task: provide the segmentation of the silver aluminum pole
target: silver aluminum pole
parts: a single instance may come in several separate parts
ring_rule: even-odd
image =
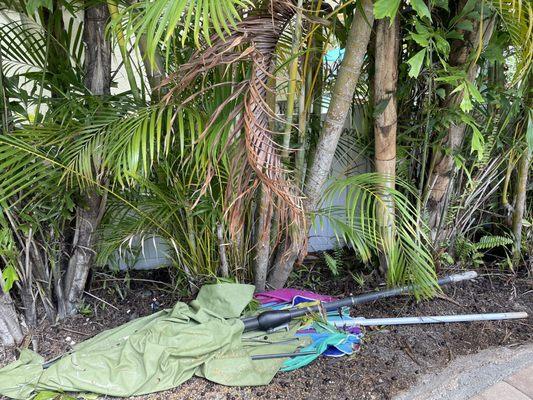
[[[447,323],[454,322],[490,321],[495,320],[523,319],[528,317],[527,312],[510,312],[506,313],[471,314],[461,315],[432,316],[412,317],[386,318],[369,318],[359,317],[351,320],[341,321],[335,321],[331,324],[340,328],[354,326],[375,326],[398,325],[421,324]]]

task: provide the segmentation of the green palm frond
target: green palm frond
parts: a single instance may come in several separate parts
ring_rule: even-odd
[[[420,297],[431,296],[437,290],[436,275],[433,259],[429,247],[429,242],[424,225],[415,208],[405,195],[398,190],[386,188],[387,178],[375,173],[366,173],[333,182],[328,188],[325,194],[325,204],[329,203],[340,193],[346,193],[345,207],[326,207],[318,213],[320,219],[327,218],[332,225],[337,236],[356,250],[364,262],[369,262],[372,256],[385,249],[389,264],[387,272],[388,283],[392,285],[413,284],[419,288],[416,295]],[[395,235],[393,243],[385,243],[378,221],[377,216],[380,207],[384,205],[382,200],[383,192],[394,201],[395,209],[395,224],[394,229]],[[413,191],[405,182],[397,181],[396,185],[414,195]]]
[[[76,176],[80,185],[92,187],[107,193],[153,226],[157,227],[167,238],[172,236],[161,223],[156,216],[148,215],[125,195],[85,175],[62,162],[60,156],[60,151],[48,152],[30,145],[14,135],[0,135],[0,161],[6,176],[13,176],[9,179],[0,180],[0,202],[10,199],[10,207],[16,204],[21,204],[23,199],[32,209],[42,202],[49,207],[50,202],[45,202],[49,200],[57,202],[59,198],[62,204],[69,201],[71,192],[64,184],[64,174],[70,174]],[[70,206],[66,204],[65,209],[73,206],[72,201]],[[81,189],[75,186],[75,190]],[[136,177],[137,181],[141,179]]]
[[[161,45],[170,50],[170,41],[177,37],[183,46],[191,33],[196,46],[200,48],[202,39],[209,44],[211,43],[211,35],[214,33],[221,38],[230,33],[230,26],[234,27],[241,16],[241,12],[253,6],[252,2],[245,0],[152,0],[134,4],[123,11],[122,15],[128,17],[124,24],[123,17],[119,23],[125,25],[125,31],[129,37],[135,37],[137,41],[143,36],[147,39],[147,55],[153,62],[153,56]]]
[[[147,239],[156,237],[162,239],[171,251],[169,255],[180,269],[194,277],[207,276],[216,276],[219,262],[218,255],[218,241],[215,228],[216,223],[222,220],[222,199],[220,191],[209,196],[203,196],[193,207],[192,203],[196,201],[196,192],[201,185],[191,185],[186,171],[167,161],[158,166],[154,175],[149,180],[139,176],[133,177],[137,183],[138,191],[129,192],[138,208],[144,212],[140,215],[134,212],[122,202],[111,202],[102,232],[103,237],[98,259],[99,264],[106,264],[116,251],[131,250],[132,244],[140,243]],[[149,215],[150,219],[145,218]]]
[[[2,0],[0,3],[0,11],[5,12],[11,12],[24,13],[26,12],[25,3],[19,0]]]
[[[8,21],[7,23],[0,25],[0,50],[2,54],[4,73],[7,76],[23,75],[32,72],[38,72],[43,70],[46,65],[46,39],[43,31],[39,25],[30,19],[22,17],[21,21]]]
[[[53,195],[54,191],[57,195],[59,189],[57,184],[60,180],[61,175],[51,166],[50,162],[54,156],[50,155],[44,156],[48,159],[40,158],[36,158],[36,153],[40,153],[40,151],[15,137],[6,135],[0,135],[0,171],[2,171],[2,178],[0,181],[0,201],[4,201],[8,199],[16,199],[17,203],[28,197],[33,197],[38,193],[40,198]]]
[[[183,157],[188,156],[191,146],[203,130],[203,122],[205,118],[200,112],[192,108],[164,106],[137,107],[131,103],[119,101],[105,104],[93,104],[92,112],[83,119],[77,118],[64,119],[64,124],[51,123],[39,125],[24,125],[11,134],[12,138],[30,148],[38,148],[48,154],[57,154],[61,163],[69,167],[63,174],[69,183],[75,178],[81,187],[88,181],[98,180],[103,177],[124,187],[131,182],[131,176],[139,174],[147,176],[155,162],[172,151],[176,151]],[[70,112],[58,106],[59,113],[53,115],[71,116]],[[9,141],[4,141],[0,148],[9,153]]]
[[[83,67],[84,61],[83,52],[84,54],[83,35],[83,24],[78,23],[77,19],[70,17],[72,18],[68,18],[68,24],[66,27],[66,38],[68,38],[69,44],[69,53],[72,60],[73,64],[79,68]]]
[[[515,0],[491,0],[492,6],[500,16],[504,28],[508,32],[518,60],[518,63],[515,75],[513,79],[513,83],[517,82],[529,72],[533,59],[533,4],[531,1]]]
[[[20,115],[29,113],[28,106],[36,105],[36,113],[41,111],[40,105],[46,101],[47,105],[46,109],[51,110],[58,101],[65,100],[69,93],[84,94],[85,88],[83,81],[83,45],[82,40],[83,24],[78,24],[73,16],[65,17],[66,29],[61,39],[56,38],[37,22],[21,13],[14,18],[8,18],[0,22],[0,48],[4,77],[20,80],[15,90],[11,94],[21,110]],[[50,66],[53,59],[50,53],[52,47],[56,49],[61,49],[62,59],[62,66],[54,71]],[[28,114],[27,119],[32,119]]]

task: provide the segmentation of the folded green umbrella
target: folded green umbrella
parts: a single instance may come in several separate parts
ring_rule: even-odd
[[[252,298],[254,286],[224,283],[202,286],[197,298],[188,305],[180,302],[172,308],[133,321],[100,334],[75,346],[72,352],[66,355],[46,369],[43,369],[43,358],[33,352],[25,349],[18,360],[0,370],[0,394],[14,399],[27,399],[36,391],[88,392],[125,397],[144,394],[174,388],[195,375],[226,385],[238,386],[261,385],[268,384],[282,365],[284,359],[251,360],[251,355],[293,352],[303,344],[297,340],[287,341],[295,332],[279,332],[257,340],[243,340],[243,323],[238,318]]]

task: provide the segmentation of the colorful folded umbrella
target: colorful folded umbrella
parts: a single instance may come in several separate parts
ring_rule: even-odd
[[[325,302],[329,302],[335,300],[335,298],[330,296],[322,295],[313,292],[289,288],[284,289],[280,289],[259,293],[254,296],[261,304],[274,303],[291,303],[292,305],[294,299],[299,297],[301,301],[317,300]]]

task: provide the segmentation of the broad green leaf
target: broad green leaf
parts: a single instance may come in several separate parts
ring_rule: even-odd
[[[468,0],[467,2],[461,11],[450,20],[449,25],[451,27],[455,26],[455,24],[459,21],[460,21],[472,11],[473,11],[475,7],[478,0]]]
[[[33,399],[34,400],[51,400],[56,399],[59,395],[59,393],[50,391],[41,391],[43,392],[39,392]]]
[[[475,7],[478,2],[478,0],[468,0],[463,9],[461,12],[461,15],[465,15],[469,13],[474,10]]]
[[[462,102],[461,100],[460,106],[461,110],[466,113],[470,112],[473,108],[472,102],[470,96],[469,91],[465,89],[463,95]]]
[[[462,40],[464,39],[464,35],[458,31],[456,30],[451,30],[446,34],[446,38],[449,39],[453,39]]]
[[[377,0],[374,4],[374,15],[376,19],[382,19],[386,17],[393,19],[396,15],[400,4],[400,0]]]
[[[424,47],[427,47],[429,43],[429,35],[416,33],[411,32],[410,35],[413,40],[418,44]]]
[[[453,158],[454,164],[457,169],[459,169],[463,168],[464,164],[462,157],[459,155],[454,155]]]
[[[436,47],[439,52],[440,53],[446,57],[449,55],[450,51],[450,45],[447,40],[440,35],[436,34],[435,39]]]
[[[475,125],[471,125],[473,132],[471,144],[471,154],[477,151],[477,156],[479,162],[483,159],[485,141],[483,136],[479,130]]]
[[[431,14],[428,7],[427,6],[424,1],[425,0],[410,0],[411,4],[413,8],[417,13],[420,17],[427,17],[431,22]]]
[[[426,35],[429,37],[431,36],[432,32],[433,29],[423,24],[422,21],[418,20],[416,20],[415,23],[415,27],[416,31],[420,34]]]
[[[467,31],[473,31],[473,24],[471,21],[467,20],[463,20],[458,22],[455,27],[457,29],[459,29]]]
[[[441,77],[434,78],[436,82],[455,83],[456,83],[463,78],[460,76],[441,76]]]
[[[15,269],[13,265],[9,265],[2,271],[2,275],[5,282],[5,286],[3,289],[5,292],[9,292],[13,286],[14,282],[19,280],[19,278]]]
[[[469,81],[466,81],[469,93],[470,93],[473,99],[474,100],[479,103],[483,103],[485,101],[484,100],[481,94],[475,85]]]
[[[422,49],[416,54],[407,61],[407,62],[410,66],[409,74],[408,72],[409,77],[418,77],[419,74],[423,63],[426,52],[426,49]]]

